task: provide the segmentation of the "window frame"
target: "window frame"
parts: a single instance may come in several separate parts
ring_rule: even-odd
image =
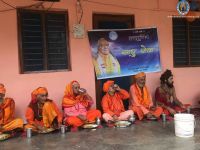
[[[185,17],[186,25],[186,29],[185,34],[187,31],[187,37],[186,39],[187,43],[187,47],[186,51],[188,64],[186,65],[180,64],[182,65],[174,63],[176,62],[175,59],[176,61],[175,52],[175,48],[174,43],[175,45],[174,40],[174,26],[173,19],[180,19],[180,18],[172,18],[172,34],[173,50],[173,64],[174,68],[181,68],[196,67],[200,67],[200,63],[199,65],[195,65],[191,64],[191,58],[192,60],[191,55],[191,45],[192,41],[191,43],[190,33],[191,35],[190,30],[190,26],[189,28],[190,21],[188,21]],[[181,20],[182,19],[184,18],[181,18]]]
[[[97,26],[98,28],[98,23],[101,21],[108,21],[113,20],[111,21],[125,22],[129,23],[128,25],[130,26],[127,28],[134,28],[135,26],[135,18],[134,14],[115,14],[99,13],[93,13],[92,16],[93,29],[98,29]],[[120,21],[119,19],[120,17]]]
[[[55,72],[61,72],[70,71],[72,70],[71,65],[70,44],[69,41],[69,33],[70,35],[69,26],[69,18],[68,14],[69,14],[67,10],[58,10],[60,9],[52,10],[48,11],[50,10],[35,9],[17,8],[17,19],[18,45],[18,50],[19,68],[19,73],[22,74],[42,73]],[[22,43],[22,31],[21,24],[22,26],[20,19],[21,21],[21,17],[20,13],[22,12],[32,12],[40,14],[42,17],[42,37],[44,41],[43,47],[43,51],[44,59],[43,57],[44,65],[44,69],[39,71],[25,71],[24,68],[24,63]],[[65,17],[66,33],[66,51],[67,57],[66,55],[67,63],[67,69],[60,69],[48,70],[48,64],[47,59],[48,61],[47,50],[48,52],[47,45],[47,32],[45,31],[46,27],[45,18],[45,14],[48,14],[46,13],[55,14],[65,14],[66,18]]]

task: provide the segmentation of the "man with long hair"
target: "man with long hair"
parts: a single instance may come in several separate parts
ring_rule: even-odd
[[[167,69],[161,76],[160,79],[161,83],[160,87],[157,88],[155,94],[156,103],[164,109],[164,113],[168,115],[173,115],[178,112],[184,112],[188,106],[190,106],[189,104],[185,105],[177,98],[175,89],[174,84],[172,71]]]

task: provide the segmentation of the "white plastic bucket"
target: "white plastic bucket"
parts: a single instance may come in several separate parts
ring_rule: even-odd
[[[194,132],[195,122],[194,115],[192,114],[187,114],[181,113],[183,114],[175,114],[174,118],[175,126],[175,135],[179,137],[192,137],[194,136]]]

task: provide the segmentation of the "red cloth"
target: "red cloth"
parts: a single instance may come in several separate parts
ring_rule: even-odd
[[[157,102],[159,102],[163,104],[168,107],[172,108],[173,109],[177,112],[182,112],[186,111],[185,107],[186,108],[190,106],[192,105],[188,104],[184,104],[185,108],[181,108],[181,107],[177,105],[173,102],[172,103],[168,101],[167,94],[159,88],[157,88],[155,94],[156,103]],[[163,107],[163,111],[166,115],[170,115],[170,113],[167,109]]]

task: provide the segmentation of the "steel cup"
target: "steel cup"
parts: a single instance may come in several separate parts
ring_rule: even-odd
[[[187,108],[187,113],[190,114],[190,107]]]
[[[116,88],[119,86],[116,84],[115,83],[113,87]]]
[[[32,136],[32,128],[27,128],[26,132],[27,138],[31,138]]]
[[[163,113],[162,116],[162,121],[165,122],[166,122],[166,114]]]
[[[134,114],[130,116],[129,120],[132,124],[135,120],[135,118]]]
[[[65,134],[66,128],[65,130],[66,126],[65,125],[61,125],[60,128],[62,134]]]
[[[81,88],[77,91],[80,91],[78,92],[82,94],[86,93],[86,89],[82,88]]]
[[[97,117],[96,120],[96,124],[99,125],[101,124],[101,122],[100,118]]]

